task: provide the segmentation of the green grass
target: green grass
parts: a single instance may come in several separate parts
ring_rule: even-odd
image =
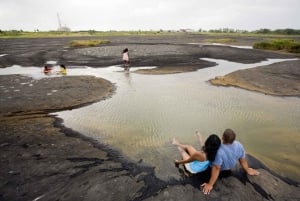
[[[106,40],[74,40],[70,42],[70,46],[73,47],[94,47],[104,44],[110,43],[110,41]]]
[[[138,35],[143,36],[143,35],[147,36],[162,35],[170,34],[169,32],[153,31],[96,31],[92,30],[86,31],[80,31],[64,32],[56,31],[40,32],[42,31],[36,32],[30,32],[13,30],[11,31],[1,31],[0,29],[0,38],[45,38],[66,37],[87,37],[92,36],[90,37],[96,36],[94,37],[100,36],[98,37],[111,36],[121,36],[134,35]]]
[[[213,43],[221,43],[225,44],[237,42],[236,41],[235,39],[227,38],[221,38],[219,39],[207,39],[206,42]]]
[[[257,49],[274,50],[281,50],[293,53],[300,53],[300,42],[297,42],[291,39],[273,39],[275,40],[270,40],[257,43],[256,42],[253,46],[253,48]]]
[[[57,31],[43,31],[33,32],[13,30],[7,31],[0,31],[0,38],[39,38],[72,37],[86,37],[93,36],[97,37],[114,36],[127,36],[131,35],[146,36],[174,35],[183,35],[187,33],[177,32],[165,31],[161,30],[157,31],[144,31],[140,30],[136,31],[97,31],[93,30],[81,31],[63,32]],[[245,36],[246,37],[261,37],[265,38],[268,37],[272,38],[277,37],[277,38],[282,37],[288,38],[295,37],[299,37],[299,35],[289,35],[271,34],[273,33],[265,34],[248,32],[246,33],[225,33],[203,32],[193,32],[192,34],[206,35],[220,37],[224,38],[225,40],[229,37],[234,37],[236,36],[241,37]],[[216,41],[219,42],[221,41]]]
[[[89,36],[91,35],[87,32],[60,32],[56,31],[42,32],[32,32],[14,31],[3,31],[1,32],[0,33],[0,38],[41,38],[60,37],[68,37],[85,36]]]

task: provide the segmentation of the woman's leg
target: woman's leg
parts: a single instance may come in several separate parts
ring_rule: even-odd
[[[182,159],[182,160],[186,160],[186,159],[190,158],[190,157],[189,153],[185,152],[187,151],[185,150],[179,146],[177,147],[181,155]]]
[[[181,153],[182,155],[183,150],[187,155],[188,153],[188,158],[191,155],[195,154],[197,151],[194,147],[190,145],[186,145],[179,143],[179,141],[178,140],[174,138],[172,144],[176,145]]]

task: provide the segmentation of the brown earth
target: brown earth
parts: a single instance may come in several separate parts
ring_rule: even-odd
[[[181,180],[162,181],[155,176],[154,167],[133,163],[117,152],[94,140],[63,126],[63,121],[47,113],[51,112],[70,109],[108,98],[113,95],[115,88],[109,81],[89,76],[52,78],[37,80],[18,75],[0,76],[0,167],[0,200],[125,200],[253,200],[300,200],[299,184],[291,180],[281,178],[254,158],[248,156],[249,165],[260,170],[261,175],[256,177],[248,176],[237,166],[229,178],[218,180],[211,194],[206,197],[199,189],[199,185],[206,180],[201,174],[190,177],[183,176]],[[45,61],[52,60],[66,63],[70,66],[93,64],[100,67],[109,64],[109,58],[102,58],[103,53],[96,48],[91,50],[97,52],[96,56],[85,56],[86,49],[64,51],[69,39],[0,39],[0,54],[10,54],[0,58],[1,67],[17,64],[25,66],[42,66]],[[148,56],[159,46],[155,46],[150,52],[143,53],[148,60],[142,59],[142,55],[136,56],[136,60],[151,66],[161,63],[161,68],[165,67],[174,71],[171,66],[177,62],[177,68],[188,66],[197,66],[191,70],[214,65],[210,63],[193,63],[191,59],[200,54],[196,48],[188,51],[192,56],[185,55],[181,48],[189,49],[190,45],[182,44],[188,42],[198,42],[205,38],[198,39],[194,36],[174,36],[170,38],[143,37],[113,38],[113,47],[117,42],[120,47],[132,43],[137,47],[144,41],[153,44],[169,43],[164,48],[169,48],[171,43],[179,44],[177,53],[158,56],[158,62],[154,57]],[[260,51],[243,50],[227,47],[203,46],[201,56],[213,58],[221,58],[245,63],[264,59],[273,56],[272,58],[288,58],[292,56]],[[172,61],[178,56],[180,60]],[[118,61],[116,56],[112,63]],[[176,62],[169,65],[168,61]]]

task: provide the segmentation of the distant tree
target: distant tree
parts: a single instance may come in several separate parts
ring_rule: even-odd
[[[93,35],[97,32],[94,30],[90,30],[87,32],[91,35]]]
[[[256,33],[263,34],[267,34],[271,33],[271,30],[269,29],[264,28],[264,29],[257,30]]]
[[[288,28],[286,29],[278,29],[273,32],[277,34],[292,35],[299,35],[300,34],[300,30],[296,30]]]

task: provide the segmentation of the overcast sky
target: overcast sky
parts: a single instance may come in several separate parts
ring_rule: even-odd
[[[203,29],[207,30],[211,29],[226,28],[241,29],[250,31],[262,28],[275,29],[291,28],[296,29],[300,29],[300,0],[0,0],[0,30],[11,30],[11,29],[31,31],[38,29],[42,31],[55,30],[58,28],[58,22],[57,13],[59,13],[62,25],[68,27],[72,30],[97,30],[101,31],[116,30],[175,30],[183,28],[188,28],[196,30]]]

